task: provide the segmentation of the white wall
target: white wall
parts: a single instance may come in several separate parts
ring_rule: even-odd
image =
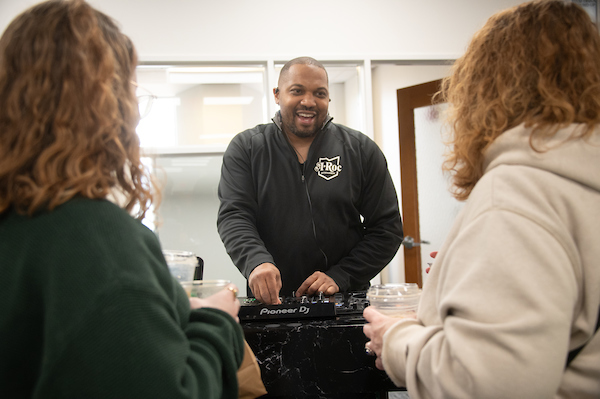
[[[321,60],[350,59],[439,59],[454,58],[462,53],[472,34],[496,11],[518,4],[521,0],[426,0],[306,0],[302,2],[283,0],[90,0],[91,4],[116,19],[137,46],[142,61],[208,60],[271,59],[287,60],[302,55],[309,55]],[[28,0],[1,0],[0,5],[0,28],[2,32],[13,16],[38,1]]]

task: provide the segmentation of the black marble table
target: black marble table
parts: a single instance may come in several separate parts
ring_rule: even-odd
[[[342,315],[335,319],[321,320],[295,320],[241,321],[246,340],[254,352],[260,365],[263,381],[269,393],[261,398],[333,398],[337,399],[368,398],[387,398],[387,392],[403,390],[395,386],[384,372],[375,368],[375,358],[366,355],[364,347],[367,339],[363,332],[364,319],[357,315]]]

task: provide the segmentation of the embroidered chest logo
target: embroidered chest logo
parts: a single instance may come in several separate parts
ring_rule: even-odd
[[[321,177],[326,180],[330,180],[338,176],[342,169],[342,165],[340,165],[340,155],[332,158],[320,157],[314,168],[315,172]]]

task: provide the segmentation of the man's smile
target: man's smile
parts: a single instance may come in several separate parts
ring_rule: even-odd
[[[313,124],[314,121],[316,117],[316,112],[310,111],[298,111],[296,114],[298,119],[300,123],[304,125],[308,125]]]

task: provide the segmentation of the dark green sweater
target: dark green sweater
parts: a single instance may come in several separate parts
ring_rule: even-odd
[[[74,199],[50,212],[42,212],[31,218],[11,212],[0,214],[0,398],[128,398],[238,398],[236,373],[243,356],[243,331],[230,316],[216,309],[191,310],[185,292],[171,276],[161,252],[160,244],[152,232],[112,203],[101,200]]]

